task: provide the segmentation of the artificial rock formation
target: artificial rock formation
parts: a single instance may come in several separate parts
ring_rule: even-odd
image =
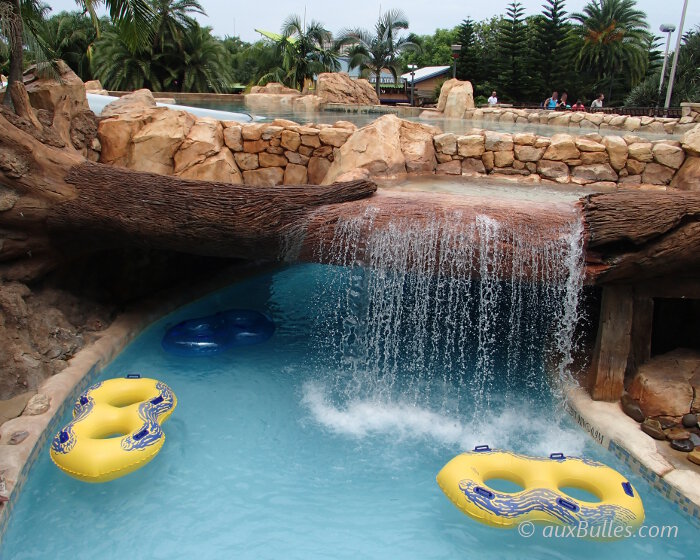
[[[295,101],[302,96],[301,92],[278,83],[270,83],[265,86],[254,86],[249,94],[245,95],[244,100],[246,107],[254,111],[285,110],[293,111]]]
[[[684,349],[679,349],[662,356],[656,357],[652,362],[642,365],[632,380],[628,391],[631,397],[637,400],[646,417],[666,416],[678,419],[687,414],[700,412],[700,353]]]
[[[616,114],[545,110],[541,109],[520,109],[501,107],[485,107],[476,109],[472,106],[461,114],[455,114],[454,117],[480,122],[499,122],[505,124],[536,124],[569,128],[569,133],[581,133],[604,130],[615,130],[622,134],[639,132],[653,134],[668,134],[681,135],[693,129],[700,121],[698,114],[677,118],[651,117],[630,117]],[[438,103],[437,110],[425,110],[420,116],[426,118],[441,118],[447,101],[447,95],[443,96],[441,91],[441,99]],[[443,87],[443,92],[449,92],[454,85],[453,80],[448,80]]]
[[[471,83],[467,81],[462,81],[455,79],[450,79],[443,84],[438,101],[437,110],[442,113],[445,118],[463,118],[467,112],[475,108],[473,94],[473,88]]]
[[[354,133],[338,150],[323,183],[330,184],[339,177],[358,169],[364,169],[373,177],[396,177],[408,172],[419,173],[432,173],[437,165],[433,139],[441,130],[432,127],[402,120],[393,115],[386,115]]]
[[[101,120],[98,132],[101,144],[101,162],[137,170],[227,183],[266,186],[297,184],[321,184],[339,146],[343,145],[356,129],[352,123],[340,121],[334,125],[299,125],[291,121],[277,120],[266,123],[241,123],[203,118],[197,118],[186,112],[157,107],[148,90],[141,90],[109,104],[104,111],[110,116]]]
[[[318,76],[315,95],[319,97],[324,103],[334,103],[360,105],[379,105],[380,102],[375,90],[366,79],[361,79],[353,80],[347,73],[322,73]]]
[[[293,177],[305,177],[301,170],[287,165],[306,167],[306,181],[310,184],[330,183],[339,177],[354,176],[397,177],[406,173],[433,173],[446,175],[487,176],[504,179],[523,178],[530,182],[569,183],[607,187],[618,185],[641,189],[671,186],[691,191],[698,182],[695,170],[700,157],[692,156],[693,136],[687,135],[688,141],[657,140],[649,142],[633,135],[603,137],[593,132],[580,136],[561,134],[545,137],[529,133],[504,133],[475,129],[464,135],[444,134],[437,128],[401,120],[392,115],[385,115],[357,132],[353,124],[341,121],[331,125],[301,125],[285,120],[247,124],[222,122],[225,145],[217,149],[218,157],[207,165],[206,177],[212,179],[217,168],[223,173],[215,180],[260,185],[289,184]],[[107,114],[116,116],[101,121],[99,135],[102,146],[102,162],[137,169],[169,174],[181,171],[173,162],[195,121],[181,112],[162,113],[167,109],[154,110],[149,92],[136,92],[131,100],[124,98],[106,107]],[[460,82],[444,88],[449,92],[464,85]],[[225,152],[231,150],[233,161]],[[241,174],[240,180],[232,160]],[[133,147],[143,141],[145,146]]]

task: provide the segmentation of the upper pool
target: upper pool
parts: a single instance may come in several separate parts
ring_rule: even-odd
[[[93,485],[72,480],[54,467],[45,448],[32,468],[13,512],[0,551],[5,559],[245,558],[258,559],[372,558],[591,559],[603,560],[697,558],[697,528],[573,424],[562,408],[556,376],[550,377],[548,363],[563,351],[559,334],[566,319],[567,274],[552,276],[544,284],[501,282],[485,273],[481,280],[426,276],[406,267],[385,267],[386,262],[400,263],[406,243],[394,236],[391,250],[349,268],[326,265],[298,265],[243,281],[187,306],[151,325],[98,377],[104,379],[136,373],[164,380],[180,400],[173,416],[165,425],[166,441],[161,453],[143,469],[110,483]],[[438,471],[453,455],[480,443],[534,455],[561,452],[599,459],[622,471],[636,485],[644,501],[648,525],[676,526],[676,538],[634,539],[611,543],[519,536],[517,532],[487,528],[462,515],[445,497],[434,480]],[[184,319],[240,307],[269,311],[278,329],[264,344],[236,349],[217,356],[189,360],[164,353],[160,343],[167,327]],[[570,258],[564,243],[563,253],[549,262]]]

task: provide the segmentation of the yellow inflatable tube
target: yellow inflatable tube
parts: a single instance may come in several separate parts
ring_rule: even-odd
[[[94,385],[82,394],[74,406],[73,420],[57,433],[52,442],[50,453],[51,458],[58,467],[70,476],[86,482],[105,482],[125,475],[143,466],[155,457],[163,445],[165,438],[161,425],[172,413],[177,403],[174,393],[166,384],[156,380],[132,375],[125,378],[108,380]]]
[[[553,454],[548,458],[535,458],[504,451],[494,451],[485,446],[479,446],[472,452],[461,454],[449,461],[437,475],[438,485],[452,502],[464,513],[482,523],[499,528],[513,528],[525,521],[577,526],[614,528],[620,526],[636,530],[644,521],[643,504],[636,490],[620,473],[598,462],[580,458],[566,457],[562,454]],[[489,487],[488,482],[495,479],[504,479],[517,483],[524,490],[517,492],[502,492]],[[585,490],[598,498],[598,502],[575,499],[563,492],[561,488],[577,488]],[[611,538],[629,535],[619,534]]]

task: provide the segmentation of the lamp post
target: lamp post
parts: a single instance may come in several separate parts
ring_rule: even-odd
[[[453,79],[456,78],[456,63],[461,51],[462,45],[460,44],[452,44],[451,47],[452,56],[453,60]]]
[[[414,96],[415,74],[415,70],[417,69],[417,65],[412,64],[408,64],[407,66],[410,71],[411,79],[410,101],[410,105],[414,107]]]
[[[667,38],[666,45],[661,74],[658,95],[658,100],[657,107],[660,103],[667,64],[667,60],[669,51],[671,36],[676,29],[675,25],[669,24],[662,24],[659,29],[663,33],[667,33]]]
[[[667,111],[670,106],[677,65],[683,32],[683,30],[688,4],[688,0],[685,0],[682,13],[678,34],[675,53],[674,54],[669,83],[665,103],[665,110]]]

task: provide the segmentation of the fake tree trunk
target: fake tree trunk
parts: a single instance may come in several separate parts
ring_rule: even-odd
[[[137,244],[203,255],[257,259],[280,259],[302,236],[310,213],[327,204],[350,201],[371,195],[377,188],[371,181],[360,181],[324,186],[285,186],[265,188],[186,180],[175,177],[137,172],[89,162],[74,150],[54,148],[40,141],[41,135],[25,120],[14,117],[6,111],[0,117],[0,276],[12,279],[32,279],[59,264],[81,255],[105,248]]]
[[[631,190],[611,193],[590,195],[581,200],[581,204],[586,231],[586,254],[589,280],[598,284],[647,282],[656,279],[660,281],[671,279],[676,281],[681,277],[700,278],[700,192],[643,192]]]

